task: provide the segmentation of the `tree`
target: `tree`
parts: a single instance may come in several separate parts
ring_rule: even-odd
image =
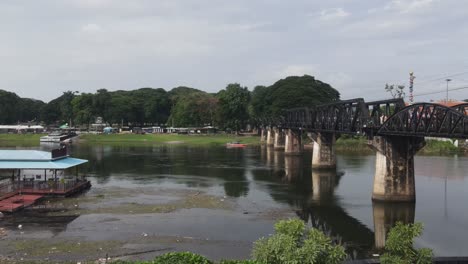
[[[69,91],[65,92],[59,97],[51,101],[42,109],[41,118],[44,121],[48,124],[59,122],[64,123],[70,122],[74,118],[73,113],[73,107],[71,103],[75,96],[75,92]]]
[[[219,100],[218,122],[225,128],[230,128],[239,131],[245,124],[249,118],[248,111],[248,107],[250,100],[250,93],[247,88],[248,87],[243,87],[239,84],[235,83],[236,84],[229,84],[226,89],[219,92],[217,96]]]
[[[421,223],[410,224],[406,225],[398,221],[395,226],[389,232],[385,247],[385,253],[381,256],[380,260],[382,264],[410,264],[415,263],[424,264],[428,264],[432,263],[432,258],[433,254],[431,249],[426,248],[416,249],[413,248],[413,240],[422,234],[423,226]]]
[[[214,118],[218,104],[218,99],[211,95],[207,93],[203,92],[192,92],[186,95],[179,95],[176,103],[171,110],[170,123],[175,126],[203,126],[208,124],[213,125]]]
[[[405,93],[404,90],[405,86],[403,85],[392,85],[386,84],[385,86],[385,90],[391,94],[393,98],[403,98],[405,97]]]
[[[274,264],[295,263],[339,264],[347,257],[344,248],[339,245],[334,245],[329,237],[325,236],[322,232],[314,228],[306,228],[305,223],[301,220],[295,219],[279,221],[275,225],[275,234],[267,238],[262,238],[254,243],[253,254],[254,260],[265,263]]]
[[[340,97],[339,92],[326,83],[320,81],[309,75],[302,76],[292,76],[282,79],[267,87],[263,86],[256,86],[252,94],[251,112],[254,118],[261,118],[276,117],[280,115],[284,109],[299,107],[309,107],[330,102],[338,101]]]
[[[3,90],[0,90],[0,123],[5,124],[12,124],[17,122],[19,117],[17,112],[20,99],[15,93],[8,92]]]
[[[93,108],[93,98],[94,98],[93,94],[88,93],[84,93],[80,95],[73,98],[71,102],[73,114],[73,119],[76,125],[80,125],[85,124],[89,127],[89,125],[92,121],[95,116],[94,117]]]
[[[92,100],[93,98],[92,105],[92,110],[93,116],[97,117],[98,116],[103,117],[105,121],[106,120],[108,119],[110,103],[111,101],[111,94],[105,89],[100,89],[93,95]]]

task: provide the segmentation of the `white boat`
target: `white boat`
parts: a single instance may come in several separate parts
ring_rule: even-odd
[[[40,138],[40,142],[44,142],[61,143],[71,143],[73,138],[79,136],[74,132],[65,132],[55,131],[57,132],[53,132],[46,136],[44,136]]]

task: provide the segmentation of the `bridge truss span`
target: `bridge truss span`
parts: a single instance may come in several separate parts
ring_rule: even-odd
[[[462,103],[464,104],[459,104],[455,106],[451,107],[453,109],[459,112],[465,114],[463,115],[468,115],[468,103]]]
[[[450,138],[468,138],[468,117],[462,112],[455,108],[450,108],[442,105],[431,103],[418,103],[406,107],[395,113],[384,122],[376,134],[381,135],[410,136],[422,137],[426,136]]]
[[[360,98],[349,100],[339,102],[321,105],[311,108],[309,116],[311,117],[311,121],[310,126],[306,127],[309,130],[316,132],[332,132],[348,134],[359,134],[363,125],[367,122],[368,111],[365,105],[364,99]]]

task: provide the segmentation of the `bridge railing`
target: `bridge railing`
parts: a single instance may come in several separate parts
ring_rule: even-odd
[[[419,136],[447,137],[448,138],[468,138],[468,117],[463,113],[451,108],[442,105],[430,103],[418,103],[406,107],[394,115],[382,125],[377,134],[386,135]]]
[[[321,105],[320,105],[311,109],[310,115],[312,120],[311,129],[318,132],[332,132],[349,133],[351,134],[360,132],[360,127],[366,122],[367,110],[365,107],[364,99],[360,98]]]
[[[279,127],[295,129],[303,129],[316,132],[328,132],[346,134],[365,134],[370,137],[378,135],[427,136],[468,138],[468,103],[456,106],[451,108],[436,104],[428,103],[422,103],[406,106],[403,99],[399,98],[370,102],[366,102],[361,98],[336,102],[320,105],[313,107],[304,107],[285,110],[283,115],[275,119],[275,122],[269,123]]]

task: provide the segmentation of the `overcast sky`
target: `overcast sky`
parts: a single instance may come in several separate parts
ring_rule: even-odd
[[[415,71],[415,95],[445,89],[445,76],[453,75],[450,88],[468,86],[468,0],[288,0],[130,0],[0,0],[0,89],[12,91],[23,97],[35,98],[48,101],[59,96],[64,91],[94,92],[100,88],[128,90],[143,87],[161,87],[167,90],[182,85],[213,92],[223,89],[228,83],[237,82],[252,89],[256,85],[269,85],[286,76],[308,74],[328,83],[340,91],[343,99],[363,97],[367,100],[388,98],[383,88],[385,83],[408,84],[408,71]],[[468,89],[449,92],[452,99],[468,99]],[[416,101],[445,98],[445,93],[416,97]]]

